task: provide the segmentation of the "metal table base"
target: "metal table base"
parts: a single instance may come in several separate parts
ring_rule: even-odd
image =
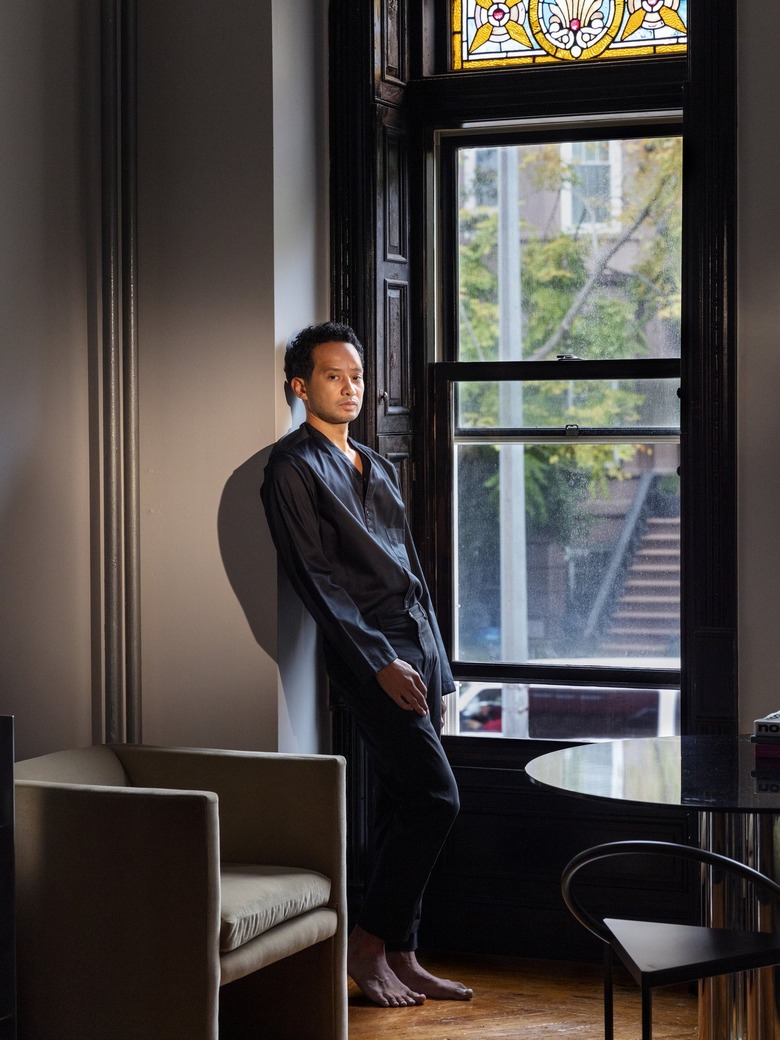
[[[778,968],[770,967],[701,981],[699,997],[699,1040],[780,1040],[780,1020]],[[780,851],[780,816],[763,813],[733,813],[701,812],[700,817],[700,846],[744,863],[777,881],[780,877],[778,858]],[[742,885],[727,884],[708,867],[703,867],[702,876],[703,923],[712,927],[772,931],[776,928],[772,905],[748,895]]]

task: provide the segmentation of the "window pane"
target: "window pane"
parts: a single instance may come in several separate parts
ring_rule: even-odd
[[[638,0],[593,0],[585,5],[579,0],[521,0],[494,3],[489,0],[452,0],[452,63],[455,70],[557,62],[584,61],[614,57],[648,57],[685,53],[687,44],[687,0],[661,0],[650,5]]]
[[[678,443],[662,443],[509,443],[460,441],[454,448],[455,482],[455,658],[460,661],[679,668],[680,534]]]
[[[572,233],[599,229],[619,235],[622,210],[621,184],[622,180],[622,150],[620,141],[587,141],[564,143],[561,147],[561,158],[565,164],[561,198],[561,218],[563,230]]]
[[[459,206],[458,277],[458,360],[550,360],[561,354],[591,359],[680,356],[681,211],[681,139],[677,137],[651,138],[469,148],[458,149]]]
[[[653,379],[649,380],[563,380],[511,382],[465,381],[456,384],[457,424],[458,428],[490,428],[562,429],[575,427],[581,431],[606,428],[631,430],[638,427],[679,430],[680,415],[677,379]]]
[[[678,735],[680,730],[679,689],[585,687],[516,683],[461,682],[457,694],[457,710],[449,720],[448,732],[473,736],[548,739],[618,739],[658,735]]]

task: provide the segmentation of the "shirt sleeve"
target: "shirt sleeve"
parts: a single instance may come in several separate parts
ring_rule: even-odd
[[[407,520],[405,526],[405,537],[407,552],[413,572],[420,582],[422,589],[422,602],[427,614],[431,628],[439,653],[442,693],[446,694],[454,692],[456,687],[452,674],[449,660],[446,653],[427,584]]]
[[[361,681],[368,681],[398,656],[383,634],[367,624],[354,601],[345,589],[333,581],[331,568],[323,548],[320,536],[316,489],[313,479],[305,466],[292,456],[282,455],[269,461],[261,494],[273,541],[293,587],[333,648]]]

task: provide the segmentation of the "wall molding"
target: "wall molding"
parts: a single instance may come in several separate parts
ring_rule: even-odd
[[[101,0],[101,233],[102,469],[102,669],[103,735],[106,742],[141,742],[140,526],[139,436],[138,421],[137,248],[137,157],[136,0]]]

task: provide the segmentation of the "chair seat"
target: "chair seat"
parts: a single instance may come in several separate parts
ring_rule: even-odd
[[[676,924],[605,918],[604,924],[613,936],[623,962],[637,982],[644,980],[652,986],[671,984],[775,964],[780,958],[780,934],[740,931]]]
[[[277,925],[314,909],[327,906],[330,898],[331,882],[329,878],[317,872],[292,867],[243,864],[223,864],[221,872],[221,910],[220,953],[232,952]]]

